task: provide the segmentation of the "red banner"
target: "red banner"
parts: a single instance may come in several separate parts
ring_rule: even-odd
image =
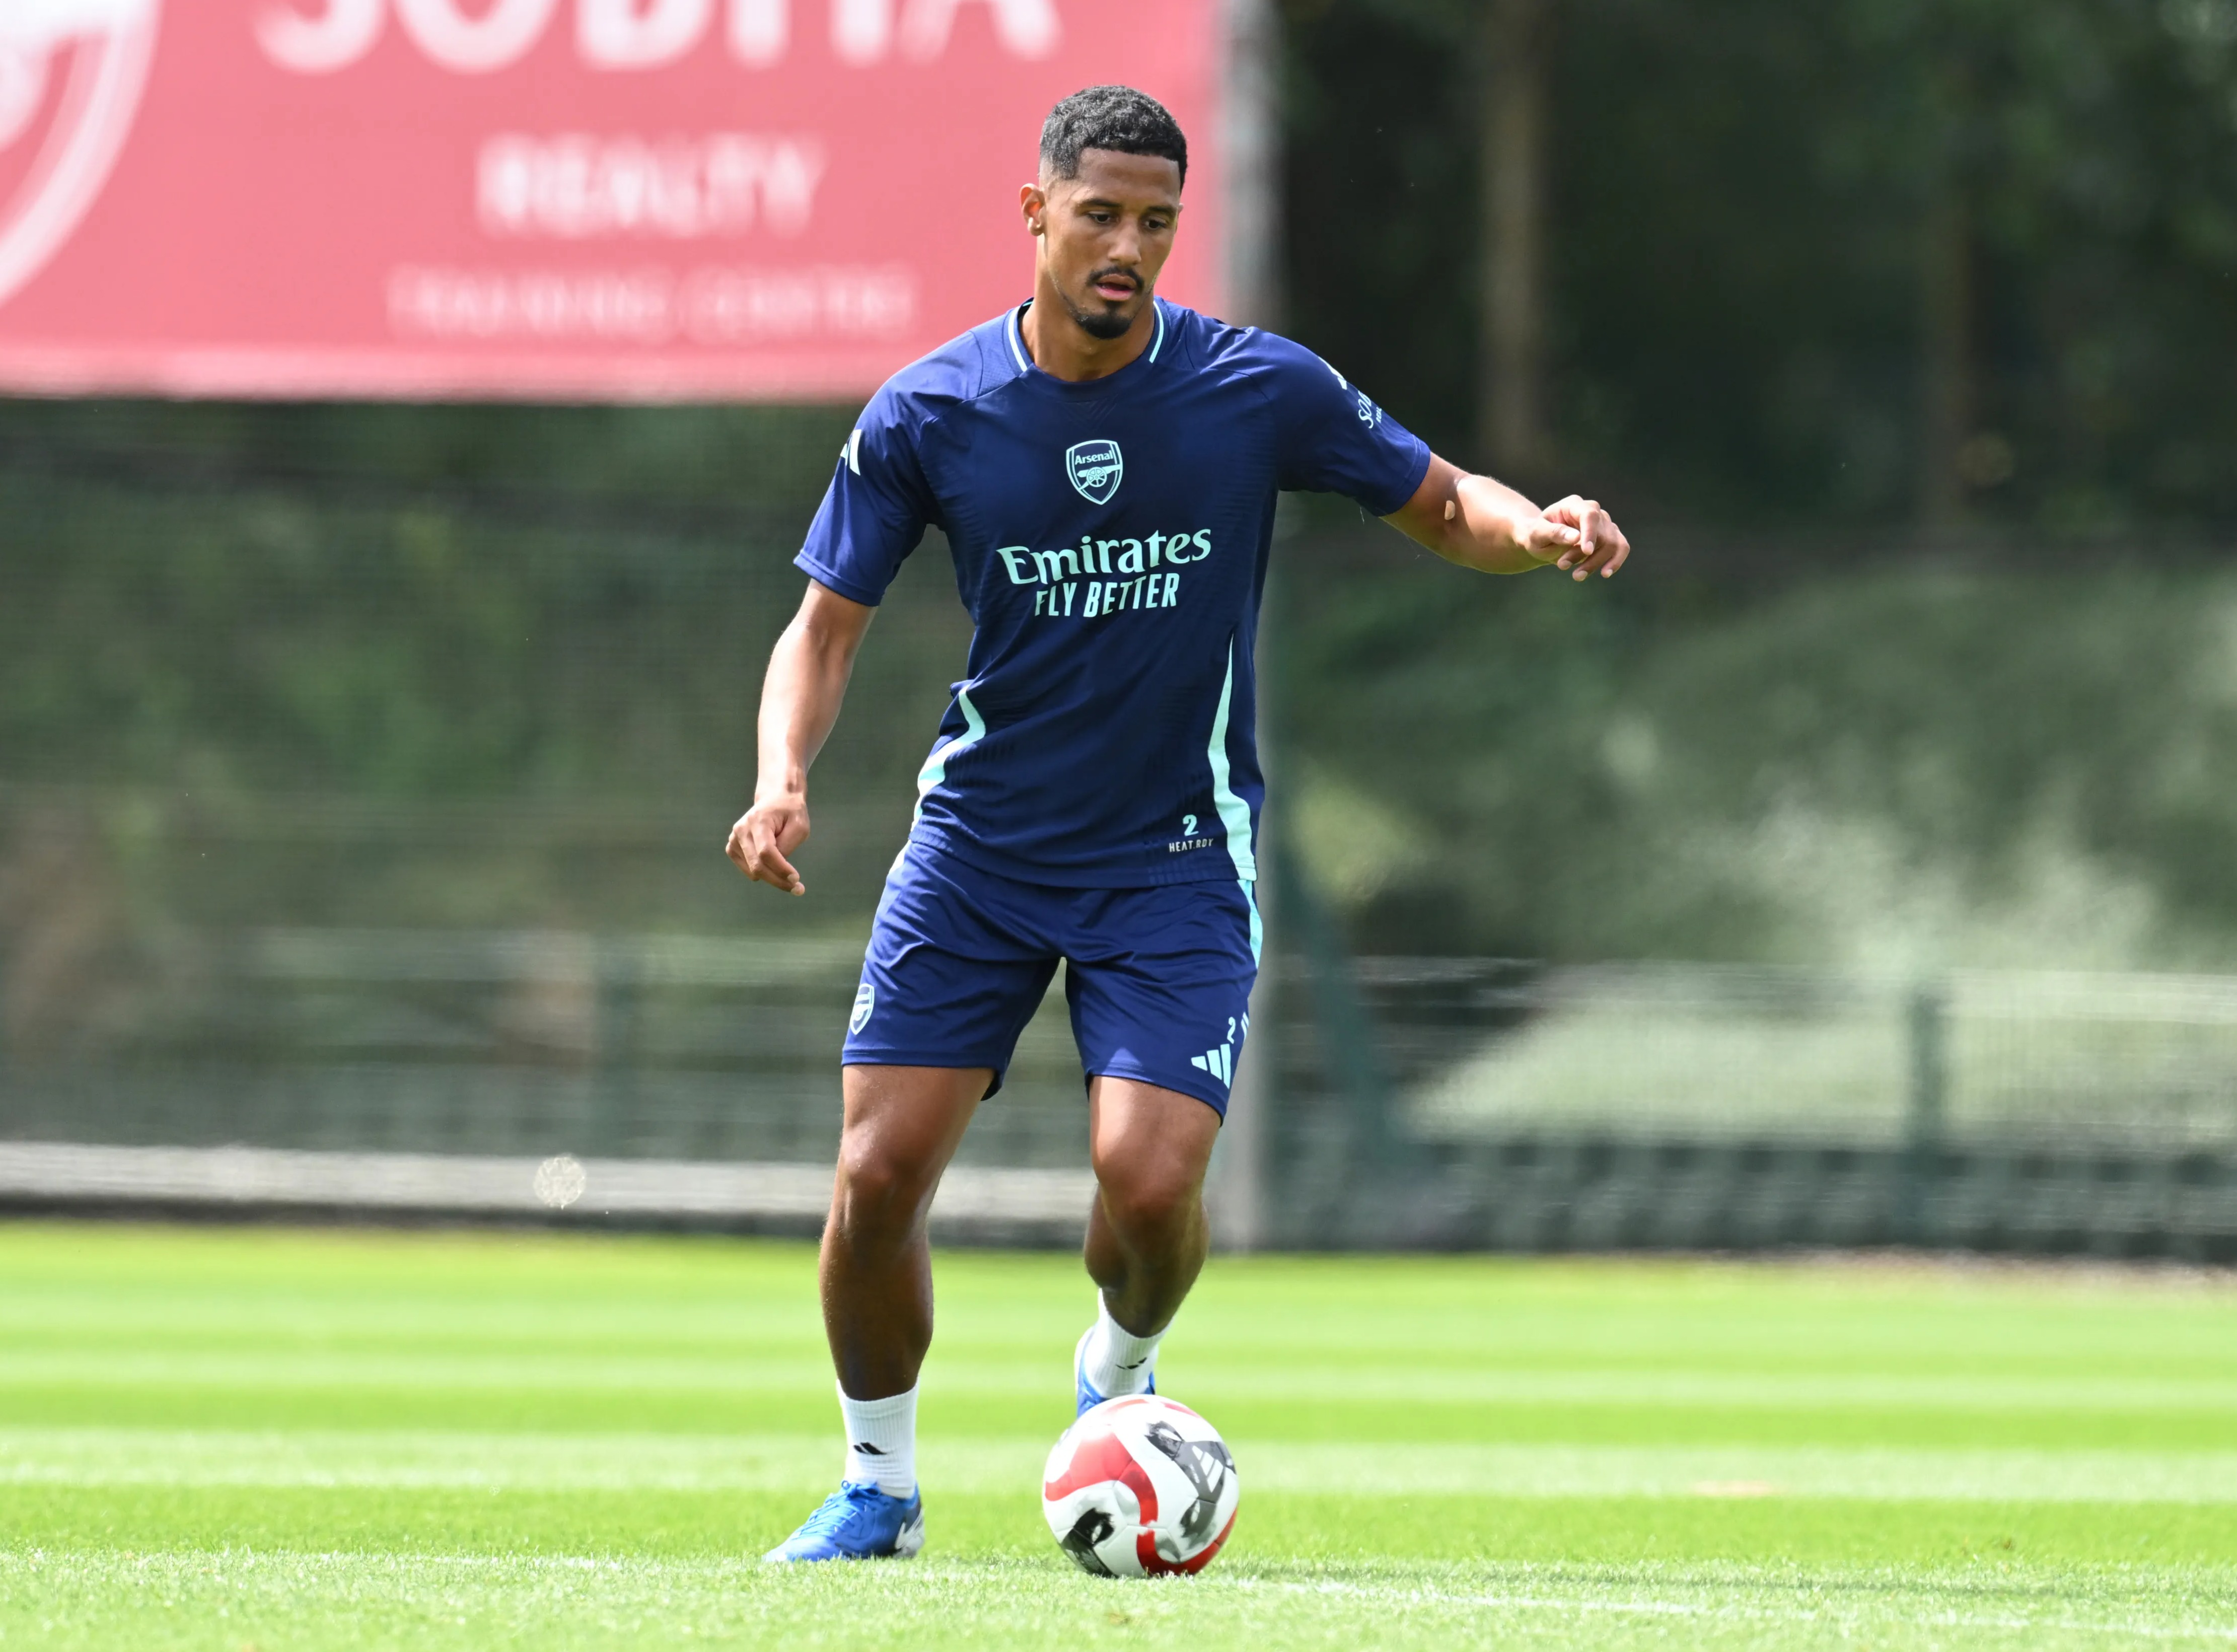
[[[1161,291],[1217,309],[1219,11],[1208,0],[0,0],[0,389],[259,396],[797,399],[862,394],[896,367],[1028,293],[1032,253],[1014,197],[1033,172],[1039,122],[1056,99],[1086,84],[1121,80],[1164,99],[1193,141],[1183,235]]]

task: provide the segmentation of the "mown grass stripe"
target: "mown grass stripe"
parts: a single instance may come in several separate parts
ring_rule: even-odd
[[[2237,1328],[2231,1292],[2131,1273],[2014,1277],[1976,1269],[1369,1259],[1218,1259],[1169,1344],[1160,1377],[1229,1431],[1245,1486],[1236,1538],[1203,1579],[1133,1588],[1077,1575],[1051,1543],[1034,1503],[1042,1454],[1069,1414],[1068,1351],[1092,1304],[1075,1257],[946,1253],[924,1417],[931,1549],[916,1565],[769,1572],[752,1561],[831,1487],[838,1446],[809,1249],[723,1240],[52,1227],[0,1232],[0,1652],[208,1652],[213,1646],[434,1652],[904,1645],[927,1652],[1162,1647],[1435,1649],[1492,1644],[1597,1651],[1938,1645],[1956,1652],[2096,1652],[2149,1643],[2231,1649],[2237,1622]]]
[[[792,1625],[820,1643],[832,1614],[865,1609],[940,1645],[964,1644],[990,1626],[1017,1625],[1016,1644],[1138,1643],[1141,1631],[1216,1638],[1278,1613],[1283,1642],[1309,1645],[1344,1629],[1349,1644],[1435,1645],[1503,1637],[1541,1620],[1561,1645],[1658,1644],[1681,1622],[1691,1644],[1756,1644],[1766,1630],[1916,1646],[1955,1635],[1975,1645],[2228,1644],[2237,1641],[2237,1604],[2170,1599],[2161,1574],[2074,1572],[2055,1589],[1957,1576],[1920,1579],[1858,1568],[1797,1576],[1776,1568],[1732,1566],[1708,1574],[1655,1567],[1551,1573],[1541,1569],[1429,1567],[1406,1578],[1369,1566],[1322,1567],[1308,1576],[1281,1563],[1244,1563],[1181,1583],[1132,1586],[1080,1577],[1058,1559],[920,1563],[910,1566],[773,1570],[745,1559],[712,1561],[231,1551],[222,1550],[59,1558],[0,1550],[0,1624],[14,1608],[68,1612],[127,1599],[170,1611],[218,1611],[241,1623],[308,1619],[373,1599],[389,1603],[393,1622],[420,1622],[466,1641],[492,1619],[565,1628],[568,1645],[643,1642],[663,1631],[681,1638],[764,1635]]]
[[[1631,1497],[1775,1496],[1910,1501],[1953,1500],[2237,1504],[2237,1453],[1750,1446],[1382,1445],[1258,1443],[1234,1440],[1245,1490],[1268,1493]],[[0,1482],[16,1484],[688,1490],[826,1490],[840,1461],[836,1435],[691,1436],[51,1429],[0,1431]],[[1011,1437],[927,1439],[920,1470],[928,1490],[973,1493],[1029,1490],[1037,1483],[1044,1450],[1035,1441]]]
[[[1260,1401],[1323,1398],[1336,1384],[1350,1404],[1591,1404],[1802,1410],[1859,1405],[1888,1410],[2168,1411],[2237,1413],[2237,1382],[2214,1378],[1865,1375],[1693,1371],[1613,1373],[1584,1370],[1395,1370],[1338,1363],[1306,1371],[1267,1371],[1191,1357],[1185,1340],[1164,1365],[1209,1404],[1225,1398]],[[0,1353],[0,1389],[81,1383],[234,1385],[263,1389],[335,1385],[550,1391],[604,1387],[674,1392],[825,1390],[830,1382],[829,1359],[822,1351],[775,1357],[758,1349],[617,1356],[553,1347],[519,1351],[399,1354],[376,1348],[356,1351],[275,1349],[254,1354],[195,1350],[134,1351],[74,1347]],[[1065,1389],[1069,1348],[1056,1347],[1043,1365],[932,1358],[924,1374],[927,1391],[1041,1396]]]

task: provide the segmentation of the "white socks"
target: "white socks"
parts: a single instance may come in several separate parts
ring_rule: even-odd
[[[874,1400],[857,1400],[837,1390],[848,1444],[843,1478],[849,1483],[873,1484],[889,1496],[906,1500],[916,1492],[916,1417],[919,1390],[914,1387],[901,1394]],[[1114,1321],[1099,1291],[1097,1322],[1088,1334],[1083,1355],[1083,1373],[1092,1387],[1106,1398],[1142,1392],[1149,1386],[1163,1332],[1146,1337],[1136,1336]]]
[[[913,1387],[902,1394],[874,1400],[856,1400],[838,1391],[848,1446],[843,1477],[847,1482],[873,1484],[889,1496],[906,1500],[915,1493],[915,1432],[918,1387]]]
[[[1107,1398],[1145,1391],[1154,1371],[1157,1352],[1164,1332],[1138,1337],[1116,1323],[1099,1290],[1097,1323],[1088,1334],[1083,1354],[1083,1374],[1090,1386]]]

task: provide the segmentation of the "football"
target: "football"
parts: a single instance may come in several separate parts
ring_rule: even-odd
[[[1232,1529],[1240,1495],[1234,1459],[1215,1428],[1187,1406],[1152,1394],[1109,1398],[1080,1416],[1054,1445],[1043,1477],[1044,1513],[1059,1545],[1083,1569],[1101,1576],[1135,1576],[1196,1573],[1214,1559]]]

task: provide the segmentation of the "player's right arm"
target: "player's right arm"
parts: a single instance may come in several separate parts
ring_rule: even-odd
[[[732,827],[727,855],[749,877],[797,896],[806,889],[790,858],[809,835],[807,774],[836,720],[857,651],[886,589],[935,515],[918,459],[916,413],[898,378],[874,396],[837,459],[833,478],[795,563],[811,580],[801,608],[772,651],[758,717],[758,761],[754,806]]]
[[[789,858],[809,836],[810,823],[806,795],[808,771],[835,724],[856,654],[875,610],[811,580],[801,607],[774,649],[766,674],[758,720],[758,769],[754,805],[731,829],[727,855],[750,878],[795,895],[805,894],[804,883]]]

